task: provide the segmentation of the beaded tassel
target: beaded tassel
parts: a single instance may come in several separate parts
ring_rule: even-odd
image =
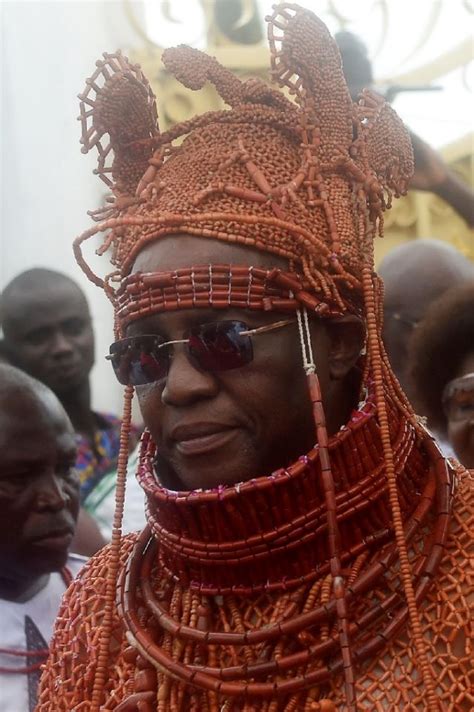
[[[345,684],[345,692],[348,712],[353,712],[355,708],[354,675],[349,635],[348,613],[344,582],[341,563],[341,540],[337,517],[335,487],[328,447],[328,438],[321,390],[312,351],[311,336],[307,311],[303,308],[303,313],[297,312],[299,332],[304,368],[305,369],[316,432],[316,441],[318,446],[321,477],[326,507],[328,550],[333,592],[336,603],[336,612],[338,621],[339,637],[343,663]]]
[[[124,508],[131,421],[131,410],[134,390],[132,386],[126,386],[124,394],[123,416],[120,435],[120,446],[118,460],[116,489],[115,494],[115,507],[110,548],[110,562],[107,573],[105,613],[98,644],[98,648],[91,702],[91,712],[100,712],[106,682],[108,675],[109,650],[111,638],[111,623],[115,598],[115,594],[120,562],[120,552],[123,512]]]
[[[385,399],[384,388],[383,363],[380,353],[381,336],[375,317],[376,313],[371,269],[367,266],[363,272],[364,293],[366,302],[368,341],[370,359],[372,364],[377,404],[377,410],[380,426],[387,481],[389,486],[389,494],[396,540],[400,558],[400,566],[407,603],[414,644],[426,691],[426,700],[429,712],[438,712],[439,706],[421,627],[413,585],[413,575],[408,556],[396,478],[392,444],[390,438],[390,434]]]
[[[319,382],[316,373],[309,373],[307,377],[311,401],[313,405],[313,415],[316,427],[316,433],[321,465],[321,473],[326,503],[328,527],[328,538],[331,572],[339,629],[339,637],[343,660],[347,706],[348,712],[355,711],[354,673],[350,646],[347,603],[345,593],[345,588],[340,556],[341,546],[339,528],[337,523],[335,491],[334,482],[328,448],[328,439],[321,393]]]

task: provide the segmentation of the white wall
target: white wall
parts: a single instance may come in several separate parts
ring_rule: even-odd
[[[1,152],[2,158],[0,258],[0,288],[21,271],[36,266],[50,267],[66,273],[77,280],[88,296],[93,316],[96,336],[96,364],[92,375],[93,405],[98,409],[120,412],[122,389],[114,379],[109,365],[104,358],[112,338],[112,310],[101,290],[90,284],[75,263],[71,247],[72,239],[92,224],[85,211],[99,207],[106,190],[100,180],[91,174],[95,164],[95,155],[81,155],[79,145],[80,125],[76,118],[79,112],[77,94],[83,90],[85,78],[92,74],[95,62],[103,51],[125,50],[137,42],[124,14],[124,5],[122,1],[80,2],[65,0],[58,2],[0,1],[2,15],[1,106]],[[107,257],[93,262],[103,273],[108,266]]]

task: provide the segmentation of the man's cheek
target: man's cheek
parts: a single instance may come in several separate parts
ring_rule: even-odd
[[[157,441],[161,434],[161,422],[163,415],[163,405],[161,399],[161,391],[156,384],[147,384],[145,385],[136,386],[136,391],[138,399],[140,410],[145,423],[145,426],[149,428],[154,439]]]
[[[147,384],[143,385],[137,385],[135,388],[137,395],[140,407],[142,412],[147,410],[153,403],[156,399],[156,384]]]
[[[23,347],[17,354],[17,364],[24,368],[28,368],[35,365],[44,360],[44,354],[43,349],[36,347],[28,346],[30,347]]]

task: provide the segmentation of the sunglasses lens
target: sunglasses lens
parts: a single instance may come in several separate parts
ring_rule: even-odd
[[[168,369],[168,354],[166,349],[158,351],[156,347],[156,338],[149,340],[131,339],[112,345],[111,350],[111,360],[117,379],[121,384],[137,386],[155,382],[166,376]]]
[[[223,321],[215,323],[205,324],[191,330],[189,334],[188,349],[189,355],[193,362],[202,370],[216,372],[229,370],[241,367],[251,362],[253,357],[252,343],[249,336],[240,336],[241,332],[248,330],[248,326],[242,322],[236,321]]]

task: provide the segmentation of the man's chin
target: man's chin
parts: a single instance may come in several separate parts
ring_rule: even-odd
[[[258,476],[258,471],[257,466],[251,466],[247,463],[242,463],[240,468],[236,462],[229,458],[228,462],[222,466],[214,464],[206,466],[200,466],[197,462],[195,468],[191,469],[179,467],[168,477],[166,483],[160,476],[160,480],[164,486],[180,491],[205,490],[211,490],[225,486],[230,487]]]
[[[82,373],[76,373],[70,376],[66,376],[62,374],[55,375],[48,380],[44,379],[44,383],[59,397],[78,390],[87,381],[87,377]]]
[[[182,491],[187,491],[199,489],[213,489],[223,486],[231,486],[243,481],[248,480],[261,474],[256,450],[240,429],[224,431],[215,437],[201,438],[174,446],[170,453],[164,453],[162,449],[158,448],[157,471],[161,484],[167,488]]]
[[[68,558],[68,549],[62,550],[52,550],[44,549],[41,554],[41,558],[31,558],[30,567],[32,574],[38,576],[61,571],[66,565]]]

